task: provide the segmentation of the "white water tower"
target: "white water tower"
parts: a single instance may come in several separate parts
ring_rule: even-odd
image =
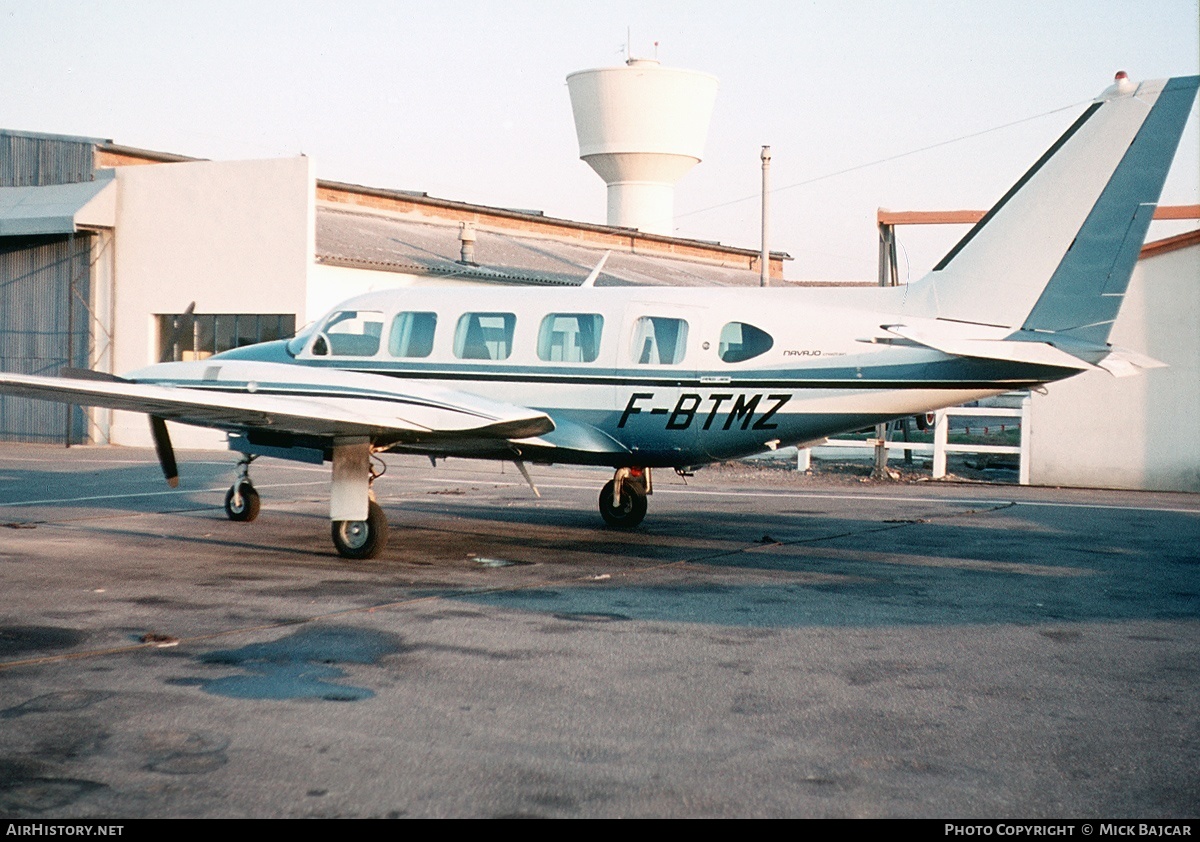
[[[675,183],[701,158],[718,86],[717,77],[696,71],[662,67],[657,60],[630,58],[624,66],[578,71],[567,76],[581,156],[608,185],[608,224],[671,236],[673,228],[673,200]]]

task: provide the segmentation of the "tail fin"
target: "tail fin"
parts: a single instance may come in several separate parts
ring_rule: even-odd
[[[1135,84],[1121,79],[1100,97],[925,278],[909,287],[909,313],[1014,330],[1013,339],[1051,340],[1063,347],[1103,347],[1116,317],[1200,83],[1198,76]]]

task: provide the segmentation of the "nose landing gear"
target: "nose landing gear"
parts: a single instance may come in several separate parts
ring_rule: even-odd
[[[249,466],[255,457],[247,454],[242,457],[238,464],[238,477],[225,495],[224,507],[227,516],[231,521],[248,522],[255,520],[259,513],[261,504],[260,497],[250,481],[248,474]]]

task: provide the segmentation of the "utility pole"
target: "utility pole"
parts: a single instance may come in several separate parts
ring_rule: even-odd
[[[771,156],[769,145],[763,145],[760,156],[762,163],[762,220],[760,268],[760,287],[766,287],[770,285],[769,224],[769,176]]]
[[[878,280],[881,287],[898,285],[898,275],[896,267],[896,253],[895,230],[893,225],[880,222],[879,227],[879,249]],[[888,423],[875,425],[875,436],[876,440],[874,465],[872,475],[873,479],[884,479],[889,477],[887,464],[889,455],[886,443],[888,436]],[[911,463],[911,451],[906,451],[906,463]],[[907,426],[904,427],[905,440],[907,440]]]

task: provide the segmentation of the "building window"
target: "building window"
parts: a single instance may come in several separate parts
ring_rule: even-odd
[[[671,365],[681,363],[685,356],[688,330],[688,323],[681,319],[658,317],[643,317],[638,319],[634,327],[632,350],[634,360],[641,365]]]
[[[403,312],[396,315],[393,321],[389,341],[389,352],[394,358],[422,358],[431,356],[437,320],[437,315],[432,312]]]
[[[735,363],[751,359],[767,352],[773,345],[773,338],[766,332],[749,324],[737,322],[730,322],[725,325],[720,335],[719,344],[719,356],[724,362]]]
[[[249,345],[291,337],[295,331],[295,314],[192,314],[158,315],[159,350],[158,359],[162,362],[203,360],[217,353]]]
[[[499,361],[507,359],[511,353],[513,336],[515,325],[515,315],[511,313],[465,313],[458,321],[454,341],[454,354],[458,359]]]
[[[559,313],[547,315],[543,320],[538,335],[537,353],[540,360],[554,362],[592,362],[598,357],[604,318],[598,314]]]

